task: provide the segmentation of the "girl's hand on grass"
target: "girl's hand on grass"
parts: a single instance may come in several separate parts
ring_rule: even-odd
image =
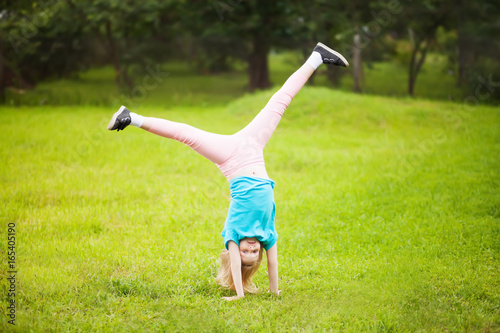
[[[227,297],[223,297],[223,299],[225,299],[227,301],[231,301],[236,300],[244,297],[241,297],[237,295],[235,296]]]
[[[281,292],[281,290],[277,290],[279,291],[274,291],[272,292],[274,295],[279,296]],[[268,294],[269,293],[272,291],[268,290]]]

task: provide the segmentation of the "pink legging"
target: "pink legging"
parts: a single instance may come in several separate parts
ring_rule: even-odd
[[[307,81],[314,71],[313,67],[306,63],[298,70],[290,76],[281,89],[274,94],[267,104],[251,122],[240,131],[232,135],[221,135],[204,131],[189,125],[156,118],[146,118],[149,132],[184,143],[217,165],[221,171],[228,179],[239,170],[254,165],[265,165],[263,151],[268,141],[274,132],[290,102]]]

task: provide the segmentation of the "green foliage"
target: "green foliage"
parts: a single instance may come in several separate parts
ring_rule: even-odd
[[[6,85],[23,89],[33,86],[41,81],[56,77],[67,77],[92,65],[113,64],[115,68],[115,75],[118,88],[126,91],[125,86],[134,86],[128,75],[129,68],[135,65],[142,70],[149,64],[168,59],[169,39],[179,27],[169,22],[173,19],[171,13],[175,2],[153,0],[137,2],[131,1],[98,0],[66,1],[52,0],[45,2],[33,2],[31,7],[26,3],[19,5],[10,5],[4,12],[1,20],[0,39],[4,41],[3,53],[5,70],[7,80]]]
[[[36,331],[130,332],[145,331],[329,331],[362,332],[368,331],[493,332],[499,330],[499,223],[500,213],[499,178],[500,162],[497,154],[500,130],[498,109],[484,106],[472,107],[459,103],[365,96],[308,86],[297,95],[265,151],[268,171],[276,182],[277,226],[279,234],[280,298],[264,292],[230,304],[220,298],[228,293],[213,283],[222,242],[220,235],[229,201],[227,182],[215,166],[183,145],[131,128],[119,133],[104,130],[113,110],[106,107],[75,106],[43,107],[2,107],[0,111],[1,202],[4,221],[17,223],[18,264],[17,325],[13,327],[1,316],[0,331]],[[274,89],[233,100],[216,105],[182,106],[186,99],[167,109],[164,105],[142,105],[140,113],[188,123],[210,131],[229,134],[240,130],[266,104]],[[183,77],[197,103],[213,92],[199,77]],[[267,284],[265,263],[256,276],[256,284],[265,292]],[[6,250],[6,228],[0,229],[0,249]],[[4,310],[7,282],[4,277],[0,283]],[[277,80],[285,73],[274,73]]]
[[[448,56],[450,70],[457,72],[457,85],[473,96],[477,87],[477,78],[492,75],[495,81],[500,75],[498,59],[500,43],[496,37],[500,10],[500,2],[487,0],[477,2],[441,0],[415,1],[301,1],[289,0],[271,1],[228,1],[224,0],[202,1],[65,0],[29,1],[5,1],[0,16],[0,100],[5,88],[28,89],[48,79],[73,76],[89,67],[111,64],[114,68],[113,76],[120,92],[130,95],[137,84],[134,77],[147,75],[147,67],[171,60],[185,60],[200,73],[206,74],[230,72],[235,64],[246,63],[250,90],[270,86],[267,58],[270,51],[291,50],[300,53],[305,60],[318,40],[336,48],[350,60],[352,56],[354,34],[361,34],[362,61],[370,63],[397,59],[404,62],[409,74],[407,87],[412,95],[415,91],[414,85],[430,51]],[[349,72],[330,68],[327,74],[331,85],[340,86]],[[488,98],[498,100],[500,89],[494,89]]]
[[[9,90],[7,94],[7,105],[98,105],[114,108],[118,105],[126,104],[133,108],[145,106],[160,106],[168,109],[180,105],[198,106],[213,105],[225,105],[236,97],[244,95],[248,90],[243,63],[236,63],[235,67],[241,67],[238,71],[213,75],[200,75],[190,66],[184,62],[173,61],[161,65],[161,71],[167,75],[158,86],[145,91],[144,97],[135,98],[130,94],[121,94],[112,80],[114,70],[109,67],[94,69],[80,74],[77,78],[40,83],[34,90],[25,91]],[[435,53],[429,55],[428,62],[422,71],[415,93],[417,97],[432,99],[463,101],[465,97],[473,95],[464,94],[461,88],[456,86],[456,72],[450,72],[447,59]],[[367,63],[364,69],[365,77],[361,87],[363,93],[378,95],[406,97],[407,72],[404,64],[393,61]],[[304,61],[300,53],[284,52],[270,56],[271,74],[271,82],[283,82]],[[314,77],[314,86],[330,86],[325,67],[321,67]],[[347,75],[342,78],[338,88],[347,91],[351,91],[353,84],[351,76]],[[139,88],[147,75],[138,72],[133,78]],[[480,104],[489,104],[495,101],[491,97],[480,99]],[[481,94],[488,92],[481,87]],[[477,86],[481,81],[475,81]]]
[[[422,98],[442,100],[451,100],[459,102],[463,102],[466,96],[461,88],[456,86],[456,72],[450,71],[446,57],[431,53],[428,57],[426,66],[423,68],[415,89],[415,96]],[[407,87],[408,75],[406,70],[406,65],[399,62],[375,62],[364,67],[364,78],[361,88],[363,93],[375,95],[396,96],[403,97],[407,95]],[[349,91],[353,85],[352,77],[346,77],[342,80],[341,87],[344,91]],[[492,104],[493,98],[485,98],[479,102],[485,104]]]
[[[21,88],[31,87],[38,82],[49,77],[61,77],[77,70],[81,70],[87,64],[88,54],[84,50],[88,45],[83,36],[83,22],[74,19],[73,15],[67,15],[64,2],[55,0],[51,1],[28,1],[13,2],[3,11],[0,21],[0,39],[3,45],[1,51],[3,58],[0,66],[5,67],[2,74],[6,85]],[[5,88],[0,85],[0,89]]]
[[[483,77],[494,77],[489,81],[498,82],[500,78],[500,64],[498,60],[498,55],[500,52],[500,43],[497,38],[500,21],[500,4],[496,1],[487,0],[479,2],[472,2],[462,1],[457,14],[457,20],[458,32],[457,41],[458,51],[454,60],[458,63],[459,69],[458,84],[465,88],[468,93],[473,96],[477,95],[478,87],[478,78]],[[500,97],[500,92],[498,88],[500,84],[496,83],[495,85],[490,85],[486,87],[489,92],[489,97],[498,100]]]

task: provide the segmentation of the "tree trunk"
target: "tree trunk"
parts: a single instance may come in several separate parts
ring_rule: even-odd
[[[131,91],[133,87],[133,83],[129,77],[126,68],[122,68],[119,58],[117,50],[112,34],[111,22],[108,20],[105,25],[106,29],[106,36],[108,45],[108,49],[109,55],[113,63],[115,70],[115,78],[118,88],[121,89],[123,88],[123,83],[125,83]]]
[[[457,58],[458,66],[457,85],[462,86],[465,80],[466,73],[468,62],[468,51],[466,39],[463,32],[459,27],[457,37]]]
[[[459,87],[463,85],[465,81],[467,68],[470,63],[470,57],[471,51],[474,52],[471,48],[471,45],[468,45],[468,40],[467,35],[464,30],[469,18],[468,19],[469,14],[467,10],[469,6],[467,2],[463,0],[459,0],[456,4],[457,12],[457,27],[457,60],[458,70],[457,81],[456,83]]]
[[[432,25],[427,28],[421,35],[416,37],[413,30],[409,28],[409,33],[412,47],[412,51],[410,63],[409,74],[409,78],[408,91],[411,96],[414,96],[414,90],[417,77],[420,70],[426,58],[426,54],[428,50],[430,43],[435,35],[436,31],[441,24],[443,20],[443,18],[434,21]],[[418,57],[420,52],[420,58]]]
[[[418,74],[425,60],[430,40],[429,41],[429,37],[427,40],[419,40],[413,48],[412,51],[409,70],[409,76],[408,91],[410,96],[414,97],[414,90]],[[425,41],[425,45],[423,48],[422,45]],[[420,54],[420,59],[419,56],[419,52]]]
[[[252,45],[253,46],[252,51],[249,58],[249,87],[250,91],[254,91],[256,89],[265,89],[271,86],[269,77],[268,60],[268,54],[270,49],[269,42],[264,38],[254,37]]]
[[[354,92],[358,92],[357,93],[361,92],[360,83],[362,74],[361,47],[360,35],[356,34],[354,35],[353,46],[353,66],[354,88]]]
[[[409,41],[411,46],[414,47],[415,45],[415,43],[414,32],[412,28],[408,28]]]
[[[415,75],[414,71],[416,59],[416,55],[417,51],[415,48],[412,51],[409,68],[408,87],[408,92],[410,96],[414,96],[414,86],[416,78]]]
[[[326,74],[329,81],[334,87],[338,87],[340,86],[341,78],[345,73],[345,71],[342,71],[339,66],[326,66]]]

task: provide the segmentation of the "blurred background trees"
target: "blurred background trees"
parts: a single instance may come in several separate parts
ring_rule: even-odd
[[[408,73],[408,94],[413,96],[416,82],[430,52],[446,57],[450,74],[456,75],[456,84],[464,89],[464,94],[473,93],[479,77],[496,82],[500,81],[500,42],[496,36],[500,28],[500,5],[498,1],[484,0],[478,2],[443,0],[400,1],[394,0],[313,0],[309,1],[287,0],[268,1],[222,0],[206,1],[134,0],[2,0],[0,10],[0,100],[4,98],[5,88],[28,89],[49,78],[71,77],[88,68],[106,65],[113,65],[117,87],[122,91],[129,91],[134,86],[134,78],[149,65],[168,61],[173,59],[188,62],[200,73],[213,74],[231,70],[235,60],[247,64],[249,91],[270,87],[268,56],[271,51],[290,50],[300,54],[306,59],[317,40],[334,46],[350,60],[353,70],[340,72],[335,68],[328,68],[328,77],[332,85],[337,85],[342,75],[353,75],[353,90],[359,92],[364,75],[363,68],[376,62],[397,61],[405,65]],[[489,89],[495,99],[500,100],[500,89]]]

